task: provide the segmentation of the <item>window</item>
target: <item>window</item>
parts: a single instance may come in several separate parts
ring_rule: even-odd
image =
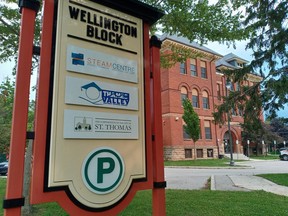
[[[212,139],[211,128],[211,126],[210,121],[204,121],[205,135],[205,139]]]
[[[183,139],[191,139],[187,132],[186,132],[183,124]]]
[[[220,88],[220,84],[217,84],[217,96],[218,100],[221,100],[221,93]]]
[[[180,63],[180,74],[187,74],[186,68],[186,64],[184,63]]]
[[[192,106],[198,108],[199,108],[199,100],[198,91],[195,89],[193,89],[192,92]]]
[[[197,158],[203,158],[203,149],[197,149]]]
[[[181,102],[182,104],[184,100],[188,98],[187,93],[188,95],[188,92],[186,88],[185,87],[181,87]]]
[[[213,149],[207,149],[207,156],[208,158],[213,157]]]
[[[190,59],[190,70],[191,76],[197,76],[197,75],[196,60],[194,59]]]
[[[205,109],[209,109],[209,100],[208,93],[205,91],[204,90],[202,94],[203,108]]]
[[[199,128],[200,126],[199,130],[200,128],[199,133],[199,139],[202,139],[202,135],[201,124],[201,120],[199,118]]]
[[[185,149],[185,158],[192,158],[192,149]]]
[[[203,78],[207,79],[207,75],[206,62],[202,61],[201,62],[201,78]]]

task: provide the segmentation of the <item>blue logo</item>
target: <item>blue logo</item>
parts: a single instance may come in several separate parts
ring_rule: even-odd
[[[90,103],[97,105],[105,105],[103,104],[122,106],[128,106],[130,99],[130,95],[129,93],[116,91],[108,90],[101,89],[95,82],[91,82],[91,83],[81,86],[81,91],[85,91],[85,97],[79,97],[89,102]]]
[[[75,65],[80,65],[84,66],[85,62],[84,61],[84,54],[80,53],[73,53],[71,54],[72,58],[72,64]]]

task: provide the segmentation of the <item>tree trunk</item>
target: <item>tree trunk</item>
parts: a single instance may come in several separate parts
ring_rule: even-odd
[[[194,146],[194,160],[198,159],[197,158],[196,146],[196,142],[194,141],[193,140]]]

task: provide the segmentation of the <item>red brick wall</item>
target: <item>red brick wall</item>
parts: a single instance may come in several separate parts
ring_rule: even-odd
[[[184,154],[184,148],[193,148],[192,140],[183,140],[183,119],[182,121],[183,110],[181,98],[181,87],[186,87],[188,91],[188,98],[192,101],[192,89],[195,88],[199,91],[199,100],[200,108],[193,108],[198,114],[200,119],[202,139],[199,139],[196,143],[196,149],[203,149],[204,156],[202,157],[207,158],[207,149],[214,149],[214,158],[219,156],[217,154],[223,154],[223,145],[220,145],[224,135],[227,130],[227,126],[220,127],[214,124],[212,113],[215,111],[214,106],[221,103],[217,96],[217,82],[225,84],[222,76],[217,74],[214,61],[211,61],[203,59],[197,59],[196,64],[198,76],[196,77],[190,75],[190,60],[186,60],[186,66],[187,74],[180,74],[180,63],[175,64],[172,68],[161,70],[162,88],[162,101],[163,123],[163,140],[165,148],[165,151],[172,155],[174,150],[176,156],[166,155],[166,158],[173,159],[177,158],[184,159],[185,155],[179,156],[179,155]],[[211,120],[211,128],[212,140],[207,140],[205,139],[204,120]],[[203,109],[202,98],[202,93],[204,90],[208,92],[209,96],[209,103],[210,109]],[[200,61],[206,61],[207,79],[201,78]],[[241,139],[241,129],[237,126],[232,126],[234,135],[234,138]],[[231,120],[239,122],[243,120],[241,117],[236,117]],[[225,93],[223,85],[221,85],[221,95],[223,96]]]

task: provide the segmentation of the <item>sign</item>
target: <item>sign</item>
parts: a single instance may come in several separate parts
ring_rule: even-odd
[[[82,177],[85,184],[88,189],[95,193],[100,194],[106,194],[112,192],[121,182],[123,178],[125,168],[123,160],[121,156],[118,152],[113,149],[109,148],[98,148],[89,154],[85,160],[82,167]]]
[[[65,101],[66,104],[73,104],[93,106],[106,107],[120,109],[125,109],[138,110],[138,88],[121,85],[113,84],[99,81],[95,79],[83,79],[67,76],[66,78]]]
[[[95,112],[91,112],[75,110],[64,110],[64,138],[89,139],[139,139],[138,128],[138,115],[128,115],[112,113]]]
[[[100,76],[105,77],[137,83],[138,81],[138,73],[137,62],[128,58],[124,58],[117,56],[109,55],[104,52],[99,52],[71,45],[68,45],[67,50],[67,57],[66,68],[68,71]]]
[[[84,208],[99,209],[105,208],[115,205],[127,194],[134,181],[143,181],[147,180],[146,153],[145,115],[143,48],[143,23],[141,19],[91,1],[58,1],[58,7],[55,54],[51,124],[51,133],[49,137],[49,167],[46,187],[50,190],[57,190],[67,186],[74,200]]]

